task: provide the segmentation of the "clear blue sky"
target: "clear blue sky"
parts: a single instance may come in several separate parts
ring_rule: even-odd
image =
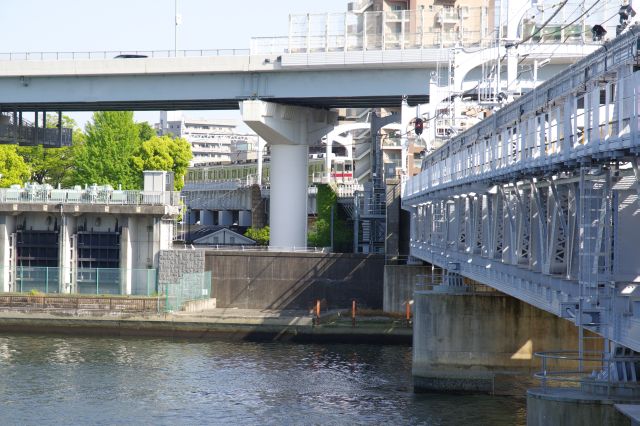
[[[172,50],[174,45],[174,0],[21,0],[17,1],[2,1],[2,9],[0,13],[0,51],[5,52],[136,50]],[[178,27],[178,49],[249,48],[250,38],[256,36],[283,36],[288,33],[288,14],[308,13],[346,12],[348,0],[248,0],[232,1],[210,0],[177,0],[183,24]],[[187,114],[196,117],[239,117],[234,113],[210,113],[194,111]],[[158,113],[143,113],[135,115],[138,120],[147,120],[152,123],[158,120]],[[77,113],[72,115],[82,125],[89,115]]]

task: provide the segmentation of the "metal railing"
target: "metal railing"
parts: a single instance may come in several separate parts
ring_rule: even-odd
[[[252,37],[250,50],[252,55],[261,54],[332,53],[343,52],[424,49],[435,49],[451,47],[487,47],[496,41],[496,34],[493,30],[488,14],[479,7],[467,7],[434,6],[426,9],[393,11],[373,11],[361,13],[356,12],[294,15],[290,16],[288,35],[279,37]],[[532,36],[526,42],[532,44],[594,44],[590,33],[585,34],[581,28],[590,28],[595,24],[601,24],[600,16],[576,17],[575,25],[567,27],[565,17],[560,17],[547,23],[543,31],[533,23],[522,24],[527,36]],[[615,25],[606,24],[606,30],[613,32]],[[615,9],[609,8],[613,14]]]
[[[534,373],[534,378],[539,379],[543,388],[550,386],[559,387],[578,387],[582,390],[593,393],[605,393],[609,396],[614,389],[623,389],[623,392],[640,392],[640,383],[638,383],[637,371],[640,364],[640,355],[614,355],[601,351],[583,351],[582,355],[577,351],[552,351],[550,352],[538,352],[533,355],[541,360],[541,371]]]
[[[249,49],[196,49],[194,50],[134,50],[112,51],[56,52],[0,52],[0,61],[25,60],[70,60],[125,59],[164,58],[216,57],[223,56],[246,56],[250,53]]]
[[[59,295],[24,295],[4,294],[0,296],[0,308],[14,310],[53,310],[76,311],[98,311],[140,313],[157,313],[164,311],[164,299],[158,297],[152,298],[120,297],[97,297],[81,296]]]
[[[423,162],[423,171],[409,180],[404,190],[403,199],[459,185],[489,180],[496,181],[506,175],[514,175],[523,170],[550,168],[557,164],[566,164],[569,160],[576,162],[582,157],[590,158],[601,152],[609,152],[620,147],[623,142],[625,147],[634,149],[639,144],[635,136],[638,126],[638,118],[630,107],[613,115],[613,106],[618,104],[633,105],[637,95],[631,90],[616,91],[615,100],[606,99],[602,105],[591,102],[580,108],[572,104],[573,100],[583,100],[601,90],[599,86],[588,91],[586,96],[580,89],[592,81],[600,81],[613,72],[635,61],[637,37],[632,31],[609,43],[608,47],[597,51],[573,65],[559,76],[544,83],[483,121],[450,140],[425,158]],[[634,88],[639,76],[632,74],[606,83],[610,86]],[[570,119],[555,119],[563,107]],[[535,129],[539,122],[543,131]]]
[[[0,276],[5,280],[9,280],[10,286],[10,291],[24,293],[33,291],[47,294],[56,293],[71,293],[100,295],[105,294],[125,294],[123,287],[124,282],[129,280],[131,284],[131,294],[148,296],[157,293],[157,269],[94,268],[68,268],[16,266],[14,267],[0,267]]]
[[[318,253],[330,253],[331,249],[328,247],[298,247],[294,246],[292,247],[270,246],[246,245],[197,245],[198,249],[203,248],[207,250],[222,251],[235,251],[258,252],[295,252]],[[190,244],[185,244],[184,246],[176,245],[175,244],[174,249],[194,250],[197,247]]]
[[[178,282],[161,285],[160,289],[164,297],[164,308],[166,312],[176,311],[180,311],[186,302],[200,300],[211,299],[211,272],[203,272],[201,273],[193,273],[185,274],[180,278]]]
[[[176,191],[151,191],[103,189],[92,187],[85,189],[56,189],[46,186],[40,186],[36,188],[0,188],[0,203],[75,204],[96,204],[119,205],[169,205],[176,206],[180,205],[180,193]]]
[[[72,142],[73,129],[69,128],[44,128],[40,127],[36,128],[33,124],[24,120],[22,124],[0,124],[0,140],[2,143],[17,144],[24,146],[29,146],[42,145],[45,147],[57,147],[70,146]]]

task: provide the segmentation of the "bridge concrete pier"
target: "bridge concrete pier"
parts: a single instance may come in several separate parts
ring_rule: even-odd
[[[279,104],[257,100],[249,100],[240,102],[243,121],[271,146],[270,195],[270,245],[279,249],[288,250],[298,247],[307,247],[307,199],[308,177],[308,148],[310,144],[318,143],[323,136],[333,129],[337,122],[337,114],[330,111]]]
[[[540,363],[533,354],[541,351],[574,350],[578,347],[578,329],[571,323],[505,294],[497,292],[486,292],[446,294],[433,290],[414,292],[414,307],[413,375],[415,391],[451,392],[456,393],[480,393],[524,396],[527,389],[533,386],[532,374],[540,369]],[[594,345],[601,344],[601,340],[590,342]]]

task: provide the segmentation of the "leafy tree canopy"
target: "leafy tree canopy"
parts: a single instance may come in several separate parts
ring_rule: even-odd
[[[121,184],[124,189],[140,189],[142,181],[142,177],[134,164],[133,158],[140,148],[140,129],[133,119],[133,112],[121,111],[94,112],[92,121],[86,125],[86,140],[74,145],[73,154],[75,166],[75,171],[72,181],[76,184],[109,184],[115,187]]]
[[[265,228],[250,228],[245,232],[244,236],[252,239],[257,242],[258,245],[265,246],[269,245],[270,234],[270,230],[268,226],[263,227]]]
[[[180,190],[183,185],[183,179],[192,156],[190,144],[185,139],[179,138],[174,139],[168,136],[153,136],[152,138],[141,143],[139,150],[133,158],[133,163],[140,174],[143,170],[159,170],[172,171],[174,174],[175,189]]]
[[[47,183],[55,187],[59,184],[66,185],[69,179],[71,179],[73,167],[73,158],[72,147],[51,148],[44,148],[40,145],[36,146],[24,146],[18,147],[18,153],[30,167],[31,171],[31,175],[28,180],[42,184]],[[77,127],[76,123],[70,116],[62,115],[62,127],[73,129],[73,143],[81,143],[84,139],[84,133]],[[46,123],[48,128],[56,128],[58,123],[58,118],[57,114],[47,114],[47,118]]]
[[[25,162],[23,158],[17,153],[17,146],[13,145],[0,145],[0,174],[2,175],[0,179],[0,187],[7,187],[14,184],[22,184],[29,180],[31,174],[29,166]]]
[[[156,132],[151,125],[147,122],[140,122],[142,123],[137,123],[139,134],[139,139],[142,141],[146,141],[150,139],[155,136],[156,136]]]

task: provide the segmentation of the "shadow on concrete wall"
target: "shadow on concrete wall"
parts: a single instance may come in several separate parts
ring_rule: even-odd
[[[211,251],[206,253],[205,269],[212,272],[212,294],[217,300],[217,306],[221,308],[268,309],[311,309],[318,300],[322,300],[323,309],[339,309],[349,307],[354,299],[358,302],[358,306],[381,310],[383,294],[384,258],[379,255],[305,253],[279,253],[275,252],[253,253]]]

